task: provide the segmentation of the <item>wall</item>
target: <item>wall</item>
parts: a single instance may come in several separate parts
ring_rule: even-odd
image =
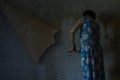
[[[36,78],[37,70],[35,66],[34,66],[30,57],[27,53],[29,53],[24,49],[23,45],[18,38],[15,33],[11,28],[11,26],[4,15],[3,14],[0,8],[0,80],[35,80]],[[29,77],[30,76],[32,77]]]
[[[82,69],[81,63],[80,59],[81,61],[81,54],[79,53],[74,53],[76,52],[70,53],[68,52],[68,48],[69,49],[71,45],[69,39],[69,32],[72,27],[73,26],[75,22],[72,18],[69,18],[63,21],[60,31],[61,30],[56,36],[55,38],[56,40],[56,44],[54,45],[48,49],[46,51],[44,54],[43,58],[40,61],[41,66],[44,66],[45,70],[45,75],[46,73],[45,80],[62,80],[60,79],[65,80],[83,80],[82,75],[82,71],[81,73]],[[116,65],[115,62],[114,58],[114,54],[112,50],[109,47],[110,41],[109,39],[111,38],[107,39],[106,40],[105,33],[103,31],[104,28],[101,25],[101,31],[102,29],[101,33],[102,41],[101,43],[103,48],[104,54],[105,71],[106,75],[106,80],[115,80],[119,80],[119,76],[118,75],[114,76],[112,75],[117,73],[115,71],[113,74],[113,70],[111,73],[111,69],[112,70],[116,69],[112,66]],[[76,35],[76,40],[77,48],[79,49],[80,44],[79,41],[79,30]],[[118,64],[117,66],[119,66]],[[119,70],[118,71],[119,73]],[[115,78],[116,76],[116,79]]]
[[[5,0],[5,1],[18,9],[22,9],[25,13],[32,15],[37,18],[38,18],[46,23],[58,28],[58,30],[60,26],[61,30],[57,35],[56,33],[56,44],[47,49],[42,58],[41,58],[39,63],[42,68],[42,71],[44,72],[39,72],[43,77],[38,79],[43,80],[57,80],[61,79],[66,80],[72,80],[76,79],[77,80],[82,79],[81,69],[80,60],[80,53],[68,53],[67,51],[70,45],[69,42],[69,35],[68,37],[69,31],[82,12],[86,9],[91,9],[95,10],[97,14],[98,20],[101,26],[101,42],[104,52],[104,58],[106,74],[106,79],[109,80],[120,80],[119,73],[120,75],[120,61],[119,56],[120,49],[119,51],[120,43],[120,34],[119,29],[120,31],[119,25],[120,27],[119,5],[120,1],[118,0],[98,0],[100,1],[92,0],[91,1],[85,0],[75,0],[77,1],[72,0],[66,1],[68,0],[61,0],[57,1],[55,0],[51,1],[47,0],[33,0],[35,1],[29,0],[30,1],[24,0],[19,1],[13,0],[8,0],[10,1]]]
[[[21,1],[15,0],[2,0],[5,2],[9,4],[18,8],[23,8],[21,9],[28,13],[33,15],[47,22],[47,23],[54,24],[55,24],[55,22],[59,23],[59,21],[60,21],[67,17],[72,17],[77,18],[81,16],[79,15],[83,13],[82,12],[86,9],[91,9],[95,10],[98,15],[99,17],[99,15],[103,15],[103,13],[106,14],[112,14],[120,16],[119,15],[119,10],[120,4],[119,6],[120,1],[118,0],[90,0],[91,1],[87,0],[75,0],[77,1],[71,0],[56,0],[58,1],[54,0],[50,1],[51,0],[19,0]]]
[[[6,4],[3,4],[2,2],[1,7],[3,10],[3,12],[6,16],[8,20],[12,26],[13,30],[15,31],[17,35],[24,44],[25,48],[29,51],[30,56],[31,56],[34,63],[38,63],[39,57],[40,59],[43,53],[50,45],[54,44],[54,41],[55,43],[53,36],[54,38],[54,34],[57,32],[55,32],[55,28],[54,28],[51,26],[38,19],[31,15],[29,15],[19,10],[17,10],[17,9]]]

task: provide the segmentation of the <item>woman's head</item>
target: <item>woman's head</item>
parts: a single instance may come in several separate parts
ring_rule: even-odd
[[[96,19],[96,15],[94,11],[90,10],[86,10],[83,14],[83,17],[88,16],[92,17],[90,18]]]

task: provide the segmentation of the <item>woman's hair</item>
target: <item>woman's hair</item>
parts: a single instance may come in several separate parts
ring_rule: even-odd
[[[86,10],[83,14],[83,17],[88,16],[93,17],[91,18],[96,19],[96,15],[94,11],[90,10]]]

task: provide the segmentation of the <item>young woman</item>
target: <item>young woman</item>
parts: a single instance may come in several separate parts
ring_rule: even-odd
[[[100,43],[100,27],[96,21],[96,16],[95,12],[91,10],[88,10],[84,12],[83,15],[83,20],[81,19],[78,20],[76,24],[75,24],[70,32],[71,42],[72,40],[72,49],[71,47],[70,52],[74,51],[78,51],[76,50],[75,41],[75,33],[80,27],[81,31],[81,35],[80,33],[81,39],[80,37],[81,45],[81,50],[80,48],[81,55],[81,59],[82,67],[84,78],[86,80],[105,80],[104,70],[103,55],[102,49]]]

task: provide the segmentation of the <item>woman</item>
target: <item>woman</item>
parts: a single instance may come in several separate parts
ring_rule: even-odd
[[[90,10],[88,10],[84,12],[83,15],[83,20],[79,19],[70,32],[70,35],[72,43],[72,49],[71,47],[70,52],[77,51],[76,48],[75,43],[74,39],[75,41],[75,33],[80,27],[81,31],[81,35],[80,33],[81,39],[80,38],[81,43],[81,50],[80,48],[81,56],[82,67],[84,78],[86,80],[105,80],[104,77],[104,69],[103,58],[103,54],[102,49],[100,45],[100,27],[96,21],[95,18],[96,20],[96,13],[95,15],[94,11]]]

